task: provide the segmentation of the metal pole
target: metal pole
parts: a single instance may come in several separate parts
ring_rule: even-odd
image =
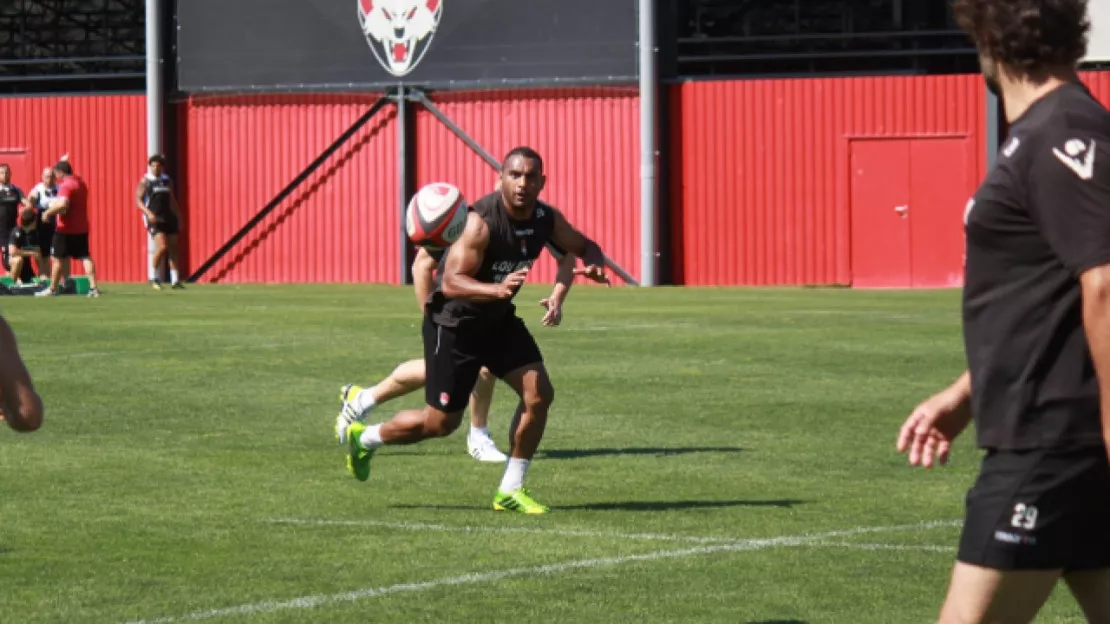
[[[656,156],[655,130],[656,114],[656,65],[654,0],[639,0],[639,66],[641,181],[640,234],[641,274],[640,285],[645,286],[656,286]]]
[[[986,89],[986,115],[985,119],[986,129],[986,144],[988,168],[993,166],[995,162],[1000,144],[999,130],[1000,126],[999,112],[1000,104],[999,100],[990,89]]]
[[[402,83],[398,88],[396,94],[397,116],[396,120],[397,132],[398,194],[399,192],[398,202],[401,226],[399,234],[399,284],[407,284],[408,245],[406,213],[408,177],[407,156],[407,118],[406,109],[405,88]]]
[[[147,134],[147,156],[162,152],[163,142],[163,105],[164,99],[162,61],[162,0],[146,0],[145,6],[146,108]],[[155,253],[155,243],[152,235],[148,234],[148,242],[147,267],[151,267]],[[157,272],[147,269],[150,277],[161,279],[162,267],[158,267]]]
[[[146,0],[145,5],[145,32],[147,143],[148,155],[162,152],[163,132],[162,106],[164,100],[162,66],[161,0]]]

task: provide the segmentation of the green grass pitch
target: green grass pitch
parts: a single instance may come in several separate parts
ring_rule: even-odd
[[[906,623],[934,621],[953,558],[964,498],[980,459],[969,435],[958,442],[950,466],[934,471],[911,470],[893,448],[896,430],[912,406],[963,370],[957,292],[861,292],[837,289],[651,289],[575,287],[561,328],[540,328],[542,285],[528,286],[516,300],[545,353],[557,393],[547,432],[527,479],[537,498],[554,509],[549,516],[526,517],[489,510],[501,468],[477,463],[466,454],[464,435],[378,452],[368,484],[348,476],[332,433],[338,388],[347,381],[370,383],[421,351],[416,305],[409,289],[365,286],[194,286],[184,293],[108,284],[101,299],[4,297],[0,309],[12,324],[47,407],[45,428],[29,436],[0,431],[0,622],[465,622],[515,620],[543,622]],[[507,386],[499,385],[490,428],[503,449],[514,401]],[[1039,622],[1081,622],[1079,611],[1061,588]],[[419,392],[375,411],[373,421],[423,402]]]

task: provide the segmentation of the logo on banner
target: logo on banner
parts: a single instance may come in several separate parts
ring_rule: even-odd
[[[440,21],[442,10],[442,0],[358,0],[359,20],[364,35],[377,60],[391,74],[398,77],[405,76],[417,66],[427,52]]]

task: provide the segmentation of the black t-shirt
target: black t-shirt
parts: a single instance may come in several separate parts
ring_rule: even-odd
[[[144,178],[145,189],[144,196],[144,203],[149,210],[159,217],[165,217],[171,214],[171,203],[170,194],[172,190],[172,182],[168,175],[162,174],[161,176],[155,177],[148,175]]]
[[[510,273],[531,267],[548,242],[554,230],[555,210],[542,202],[538,202],[530,219],[514,220],[503,205],[500,192],[495,192],[480,198],[469,208],[484,219],[489,229],[489,243],[474,279],[487,283],[500,283]],[[437,285],[430,298],[428,309],[434,321],[445,326],[456,326],[462,321],[477,321],[495,323],[515,312],[511,299],[480,303],[447,298],[442,292],[443,260],[435,276]],[[448,247],[442,258],[450,254],[452,247]]]
[[[11,231],[9,238],[8,244],[22,250],[33,250],[40,249],[40,239],[38,229],[26,230],[17,227]]]
[[[7,233],[16,227],[17,221],[17,216],[20,210],[20,202],[22,201],[23,195],[20,189],[12,185],[0,186],[0,232]]]
[[[964,340],[972,384],[972,404],[979,446],[1004,450],[1043,448],[1061,449],[1102,444],[1098,385],[1083,326],[1079,277],[1085,270],[1110,262],[1110,114],[1079,84],[1058,87],[1038,100],[1014,123],[995,164],[966,208],[966,262],[963,301]]]

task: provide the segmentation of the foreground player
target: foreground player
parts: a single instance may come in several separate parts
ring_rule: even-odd
[[[341,409],[336,421],[336,436],[341,444],[346,444],[346,427],[355,421],[364,421],[372,409],[386,402],[406,395],[425,385],[427,371],[423,358],[402,362],[384,379],[373,386],[365,388],[349,383],[340,390]],[[506,462],[507,456],[498,449],[488,430],[488,418],[497,378],[483,366],[470,397],[471,422],[467,437],[468,453],[478,461],[493,463]],[[435,286],[435,273],[442,259],[443,250],[430,252],[421,246],[412,265],[414,288],[418,304],[422,312]],[[562,254],[558,270],[566,279],[573,280],[576,257],[570,254]],[[557,323],[550,323],[545,316],[544,325]]]
[[[35,390],[32,379],[21,357],[14,331],[4,318],[0,316],[0,404],[2,408],[0,419],[5,421],[12,430],[25,433],[36,431],[41,427],[44,417],[44,408],[42,400]]]
[[[955,3],[956,18],[978,46],[984,76],[993,91],[1002,97],[1011,134],[965,214],[967,247],[963,310],[965,347],[969,368],[952,386],[917,406],[901,429],[897,445],[913,465],[946,462],[952,441],[974,418],[979,446],[986,450],[978,479],[966,498],[966,514],[956,562],[940,617],[941,624],[1028,622],[1033,619],[1062,577],[1090,622],[1110,623],[1110,468],[1107,448],[1110,426],[1110,115],[1079,82],[1075,69],[1086,49],[1086,3],[1082,0],[960,0]]]
[[[536,514],[549,510],[534,500],[523,486],[526,470],[541,440],[554,392],[539,349],[512,302],[533,263],[548,242],[583,259],[587,267],[580,273],[595,280],[604,278],[604,255],[599,247],[571,226],[556,209],[537,200],[545,184],[542,159],[530,148],[515,148],[502,163],[501,190],[475,201],[461,238],[448,249],[434,291],[426,308],[423,333],[427,374],[425,409],[400,411],[391,420],[371,427],[355,421],[348,428],[348,469],[360,480],[369,479],[371,455],[382,445],[410,444],[451,434],[460,425],[463,408],[483,366],[510,385],[521,399],[512,427],[510,458],[493,502],[494,509]],[[572,280],[562,274],[547,302],[548,315],[558,317]]]

